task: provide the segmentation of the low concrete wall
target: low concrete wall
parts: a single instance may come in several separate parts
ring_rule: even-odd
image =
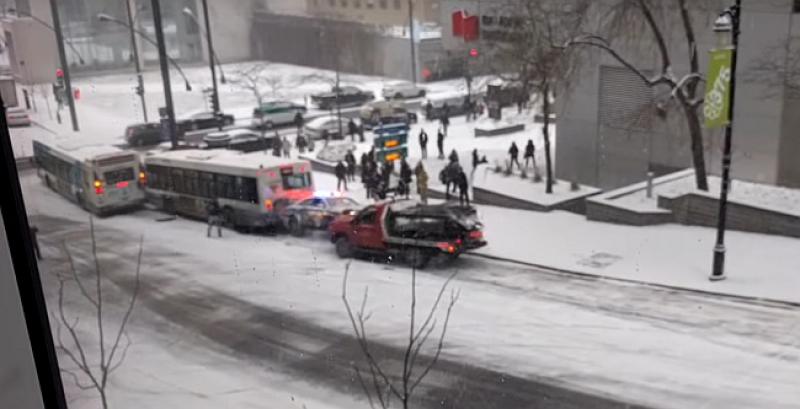
[[[626,225],[641,226],[664,224],[674,222],[674,215],[668,211],[639,212],[615,206],[599,201],[588,200],[586,203],[586,215],[588,220]]]
[[[510,125],[510,126],[493,129],[482,129],[478,127],[475,128],[474,133],[476,137],[488,137],[499,136],[517,132],[525,131],[525,124],[517,124],[515,125]]]
[[[519,199],[477,187],[473,187],[473,201],[478,204],[490,205],[514,209],[544,212],[549,212],[555,210],[563,210],[572,212],[578,214],[585,214],[586,210],[586,196],[566,201],[550,206],[535,203]]]
[[[800,238],[800,217],[768,210],[733,202],[728,202],[727,229]],[[682,224],[713,227],[717,225],[719,200],[696,194],[688,194],[674,198],[659,197],[658,202],[659,207],[672,210],[676,222]]]

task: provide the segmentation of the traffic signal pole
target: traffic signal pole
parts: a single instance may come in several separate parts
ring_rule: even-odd
[[[202,0],[202,4],[204,17],[204,21],[206,28],[206,36],[208,51],[208,57],[211,73],[213,90],[212,109],[215,116],[219,116],[221,110],[219,100],[219,96],[216,72],[216,68],[214,58],[214,51],[211,31],[210,20],[207,0]],[[220,119],[218,122],[220,132],[223,128],[223,123]]]
[[[132,3],[135,0],[126,0],[127,15],[129,28],[130,28],[131,44],[133,57],[135,61],[135,67],[137,75],[137,83],[136,94],[140,96],[144,122],[147,123],[148,119],[145,96],[144,90],[144,86],[141,63],[139,56],[133,16]]]
[[[151,0],[153,18],[159,57],[160,66],[165,97],[165,105],[167,125],[172,147],[173,149],[177,149],[177,136],[174,110],[171,87],[168,62],[168,58],[163,30],[160,4],[160,0]]]
[[[73,130],[76,132],[80,131],[76,110],[71,82],[71,77],[69,71],[69,66],[67,61],[63,35],[60,20],[57,1],[55,0],[50,0],[51,14],[52,14],[53,24],[59,56],[61,68],[63,74],[64,82],[66,89],[66,96],[70,113]]]

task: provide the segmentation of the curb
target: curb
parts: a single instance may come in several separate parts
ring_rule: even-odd
[[[567,275],[586,280],[608,281],[622,283],[631,284],[659,289],[712,296],[729,300],[764,306],[792,309],[800,308],[800,302],[789,301],[760,297],[755,297],[731,294],[721,293],[705,290],[694,289],[690,288],[623,278],[613,277],[564,269],[540,264],[521,261],[482,253],[471,252],[466,254],[468,255],[489,260],[505,262],[522,266],[535,268],[547,274],[562,275]]]
[[[32,122],[35,126],[40,128],[54,135],[58,135],[58,132],[55,131],[45,126],[39,122],[37,121],[32,121]]]

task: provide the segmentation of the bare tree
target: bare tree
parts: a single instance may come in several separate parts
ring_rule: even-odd
[[[131,341],[126,329],[136,302],[140,286],[140,270],[143,251],[143,237],[140,238],[132,293],[128,301],[121,320],[115,330],[106,315],[107,311],[102,282],[102,271],[98,257],[93,219],[90,218],[90,228],[92,267],[92,282],[85,282],[79,273],[79,268],[67,243],[63,243],[69,263],[69,273],[59,275],[57,331],[56,341],[58,350],[62,352],[78,370],[74,370],[61,367],[61,371],[70,376],[81,390],[94,390],[99,394],[103,409],[108,409],[108,382],[110,375],[120,367],[125,360]],[[83,300],[89,303],[93,309],[96,328],[95,340],[78,334],[79,318],[69,319],[64,306],[66,285],[70,283],[75,284]],[[93,348],[93,341],[97,342],[97,355],[93,356],[89,348]],[[67,329],[68,337],[65,343],[61,328]],[[106,338],[110,332],[111,338]]]
[[[577,54],[573,50],[561,46],[579,33],[589,5],[587,0],[576,0],[566,3],[561,0],[517,0],[508,4],[507,9],[501,11],[501,15],[509,15],[511,29],[508,34],[492,44],[496,57],[493,61],[499,66],[492,68],[499,76],[518,85],[521,93],[517,97],[526,100],[532,95],[535,101],[541,102],[543,119],[542,131],[544,142],[546,177],[546,193],[552,193],[554,183],[551,145],[549,128],[553,108],[552,101],[557,91],[563,95],[570,86],[574,75],[578,70],[580,61]]]
[[[651,88],[665,87],[669,89],[667,102],[676,101],[685,118],[691,142],[691,151],[695,172],[697,189],[708,190],[700,109],[703,103],[703,94],[700,85],[704,80],[700,68],[696,35],[691,10],[707,11],[708,2],[703,0],[693,1],[690,7],[688,0],[617,0],[604,15],[600,34],[586,34],[580,35],[565,43],[566,47],[586,46],[596,48],[603,51],[637,76]],[[650,76],[625,57],[615,46],[614,40],[629,39],[628,44],[640,40],[637,34],[648,31],[652,36],[660,61],[660,65],[655,76]],[[688,62],[688,72],[681,76],[676,74],[672,52],[675,48],[667,41],[675,26],[680,31]],[[661,102],[658,109],[665,109],[667,103]]]
[[[280,97],[284,84],[282,76],[269,74],[270,68],[268,64],[258,63],[250,66],[233,72],[228,80],[233,85],[241,89],[252,93],[259,107],[262,105],[266,97],[275,98]]]
[[[366,324],[371,317],[371,313],[366,312],[368,296],[368,286],[364,290],[364,294],[358,311],[353,310],[348,299],[347,288],[350,264],[347,264],[343,280],[342,298],[357,341],[364,357],[369,377],[364,376],[358,366],[354,366],[356,376],[369,402],[371,408],[387,409],[394,398],[401,402],[403,409],[408,409],[415,391],[436,364],[441,354],[452,310],[461,293],[452,289],[433,356],[429,357],[422,356],[422,350],[437,327],[437,321],[435,317],[447,288],[457,272],[449,276],[443,284],[420,326],[417,321],[416,269],[412,269],[411,284],[410,315],[408,338],[404,348],[402,369],[399,374],[388,372],[388,368],[383,366],[371,347],[366,328]]]

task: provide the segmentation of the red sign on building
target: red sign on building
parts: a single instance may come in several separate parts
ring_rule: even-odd
[[[469,16],[466,11],[461,10],[453,13],[452,18],[453,34],[454,36],[463,38],[465,42],[469,42],[478,40],[480,35],[480,22],[478,16]]]

